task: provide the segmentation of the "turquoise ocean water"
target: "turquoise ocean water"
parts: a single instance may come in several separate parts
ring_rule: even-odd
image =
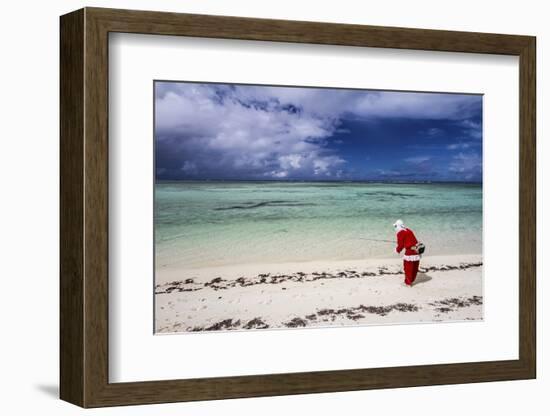
[[[427,246],[426,255],[465,254],[482,254],[482,186],[474,184],[417,184],[266,182],[162,182],[155,185],[155,247],[156,267],[177,267],[192,268],[266,262],[273,263],[322,260],[338,260],[395,257],[393,244],[374,240],[395,240],[392,223],[400,217]]]

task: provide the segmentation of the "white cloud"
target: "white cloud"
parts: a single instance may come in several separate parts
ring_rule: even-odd
[[[250,176],[299,177],[310,175],[323,176],[335,175],[337,170],[342,170],[346,162],[327,148],[327,141],[334,133],[344,134],[345,130],[340,127],[343,118],[373,119],[387,117],[429,118],[438,119],[463,119],[478,111],[478,102],[471,96],[460,95],[362,91],[331,89],[247,86],[233,86],[218,84],[171,83],[156,83],[155,120],[156,141],[162,146],[164,142],[169,150],[182,157],[192,157],[193,165],[182,165],[181,170],[187,173],[203,173],[209,169],[244,172]]]
[[[447,146],[447,149],[452,150],[467,149],[471,147],[471,144],[469,143],[464,142],[462,143],[454,143]]]
[[[482,137],[482,126],[481,122],[475,122],[471,120],[463,120],[459,122],[459,126],[463,128],[464,134],[472,138],[477,139],[481,139]]]
[[[325,157],[320,157],[313,160],[313,169],[315,175],[322,175],[331,176],[330,167],[337,166],[345,162],[344,160],[337,156],[327,156]]]
[[[278,102],[284,105],[290,104],[300,108],[305,112],[322,116],[338,117],[346,113],[360,117],[375,118],[384,117],[400,117],[417,119],[422,118],[460,120],[466,119],[476,114],[481,106],[481,96],[457,94],[375,91],[335,89],[278,87],[237,86],[235,90],[237,95],[244,100],[263,100],[267,97],[271,98],[273,102]]]
[[[417,157],[413,157],[405,158],[404,161],[408,163],[415,164],[421,164],[426,162],[430,160],[432,158],[428,156],[415,156]]]
[[[454,156],[449,166],[449,171],[456,174],[461,174],[464,178],[468,180],[480,175],[482,171],[482,161],[481,156],[477,153],[465,153],[461,152]]]
[[[443,131],[442,129],[433,127],[435,128],[429,128],[426,134],[431,137],[437,136],[441,134]]]
[[[332,167],[344,162],[339,158],[331,158],[326,149],[324,140],[333,134],[338,125],[338,119],[331,117],[323,117],[302,111],[293,112],[268,94],[252,96],[247,89],[215,88],[210,85],[174,84],[157,92],[156,103],[156,132],[158,141],[169,141],[172,148],[185,154],[193,155],[194,165],[185,164],[181,169],[187,173],[195,173],[208,165],[212,168],[256,173],[261,176],[266,172],[273,172],[273,177],[287,177],[291,172],[296,175],[321,174],[329,175]],[[319,160],[323,167],[314,166],[314,160]]]
[[[433,119],[442,119],[461,120],[472,116],[478,109],[480,102],[476,96],[452,94],[422,93],[390,92],[381,92],[364,95],[357,104],[357,113],[369,117],[398,117],[416,119],[424,118]]]
[[[269,176],[270,176],[274,178],[284,178],[288,176],[288,172],[284,171],[272,171]]]
[[[195,163],[191,161],[184,161],[183,165],[180,169],[186,173],[195,173],[197,172],[197,168],[196,163]]]
[[[291,154],[289,155],[280,156],[279,158],[280,164],[283,169],[299,169],[301,166],[301,162],[303,158],[301,155],[297,154]]]
[[[470,120],[462,120],[459,124],[465,128],[474,129],[480,129],[481,127],[481,123]]]

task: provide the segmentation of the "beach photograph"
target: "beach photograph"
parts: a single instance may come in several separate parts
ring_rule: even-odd
[[[154,318],[156,335],[210,332],[476,321],[483,321],[483,236],[482,95],[315,87],[232,84],[178,81],[154,81],[154,131],[155,165],[154,212]]]

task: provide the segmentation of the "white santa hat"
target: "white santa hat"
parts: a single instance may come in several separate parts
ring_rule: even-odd
[[[406,228],[402,220],[401,219],[397,219],[393,225],[393,226],[396,232],[397,233]]]

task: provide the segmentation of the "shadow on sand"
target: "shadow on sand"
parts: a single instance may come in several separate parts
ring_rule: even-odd
[[[433,279],[432,278],[432,277],[424,273],[418,273],[417,277],[413,284],[413,286],[426,283]]]

